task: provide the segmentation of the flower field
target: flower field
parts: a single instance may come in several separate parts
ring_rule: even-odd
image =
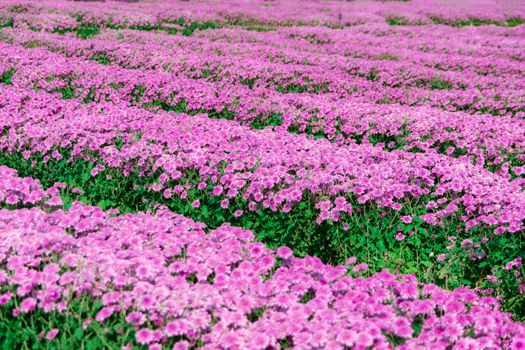
[[[520,1],[318,1],[314,0],[200,1],[150,0],[128,1],[0,0],[0,349],[8,349],[466,349],[525,349],[525,138],[525,3]]]

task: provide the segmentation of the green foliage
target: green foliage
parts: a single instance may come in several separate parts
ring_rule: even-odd
[[[82,24],[81,26],[76,29],[76,34],[78,38],[84,39],[88,39],[100,33],[100,27],[97,27],[92,25]]]
[[[466,20],[450,20],[439,17],[434,16],[430,16],[431,21],[436,24],[440,24],[449,25],[455,27],[471,26],[492,25],[507,27],[514,27],[525,23],[523,19],[518,17],[510,18],[504,21],[498,21],[481,19],[472,17]]]
[[[66,312],[51,311],[47,313],[40,309],[27,313],[21,313],[17,317],[13,316],[12,311],[21,301],[15,297],[7,305],[3,305],[0,309],[0,349],[20,349],[47,350],[78,349],[95,350],[120,349],[123,345],[134,341],[134,328],[125,321],[124,313],[118,313],[105,320],[103,325],[94,320],[84,329],[82,324],[89,319],[94,319],[96,314],[102,307],[102,303],[94,301],[86,296],[81,296],[69,301]],[[45,339],[45,334],[56,327],[60,331],[55,338],[51,340]]]
[[[68,32],[75,32],[77,37],[81,39],[88,39],[100,33],[100,27],[98,26],[87,24],[81,23],[80,26],[79,26],[74,29],[69,28],[67,29],[54,29],[54,32],[60,34],[64,34]]]
[[[451,90],[453,87],[451,83],[447,81],[438,79],[434,78],[436,79],[432,79],[429,81],[430,85],[430,90]]]
[[[172,105],[160,100],[155,101],[151,102],[141,105],[146,109],[158,107],[165,111],[179,113],[184,113],[190,115],[195,115],[204,113],[208,115],[209,118],[216,119],[220,119],[233,120],[235,116],[235,112],[228,109],[224,108],[220,110],[212,109],[192,109],[188,108],[188,104],[186,100],[182,100],[173,105]],[[141,95],[136,97],[135,101],[139,102],[144,92],[141,91]]]
[[[506,22],[506,26],[509,27],[513,27],[524,24],[525,22],[525,20],[521,18],[517,17],[515,18],[508,18]]]
[[[314,290],[310,289],[301,297],[300,303],[305,304],[309,302],[311,300],[316,296],[316,294]]]
[[[269,32],[275,30],[275,28],[268,26],[251,26],[247,25],[249,26],[243,26],[242,28],[243,30],[259,32]]]
[[[450,90],[454,87],[453,86],[449,81],[443,80],[439,78],[434,78],[430,79],[424,79],[418,80],[415,84],[416,87],[425,88],[427,88],[431,90]]]
[[[455,148],[452,154],[451,155],[455,157],[458,157],[463,156],[467,154],[467,149],[458,147],[454,141],[449,140],[449,141],[438,143],[437,140],[434,144],[434,147],[437,148],[439,153],[441,154],[445,154],[447,153],[447,149],[451,148]]]
[[[34,48],[42,46],[42,43],[38,40],[33,40],[28,42],[27,42],[23,44],[23,47],[28,48]]]
[[[147,25],[135,25],[130,27],[130,29],[144,31],[152,31],[158,29],[158,27],[156,26],[149,25],[145,24]]]
[[[311,43],[319,45],[323,45],[332,43],[332,41],[328,39],[329,40],[323,40],[316,37],[315,35],[309,34],[310,35],[306,35],[305,39],[309,41]]]
[[[282,114],[274,112],[270,114],[270,116],[258,118],[254,119],[250,124],[251,128],[260,130],[270,126],[270,127],[281,126],[282,122],[281,118]]]
[[[135,85],[133,89],[131,95],[131,102],[140,102],[146,90],[146,87],[143,85]]]
[[[14,22],[13,18],[1,19],[0,17],[0,29],[2,28],[9,27],[13,27]]]
[[[380,55],[376,57],[376,58],[380,60],[395,61],[399,61],[401,58],[395,55],[388,53],[384,53]]]
[[[77,87],[73,84],[70,82],[69,81],[65,88],[60,89],[60,91],[62,95],[62,99],[71,99],[77,97]]]
[[[400,16],[395,16],[387,18],[387,22],[388,24],[393,26],[408,25],[408,21],[406,17]]]
[[[7,85],[12,85],[12,79],[15,72],[15,69],[13,68],[9,68],[9,69],[3,72],[0,76],[0,83],[9,84]]]
[[[257,80],[256,78],[241,78],[239,81],[239,83],[248,87],[252,90]]]
[[[75,32],[78,38],[84,39],[88,39],[100,33],[101,28],[104,27],[117,30],[125,27],[112,25],[109,23],[99,25],[95,25],[87,23],[82,23],[82,18],[77,19],[81,24],[75,29],[65,29],[55,30],[56,33],[62,34],[73,31]],[[186,25],[185,26],[184,21],[182,18],[182,25],[178,22],[175,24],[179,24],[183,27],[181,34],[185,36],[190,36],[197,30],[215,29],[220,27],[220,23],[212,21],[200,22],[192,22]],[[158,30],[167,32],[169,34],[175,34],[179,31],[175,28],[164,27],[160,25],[137,25],[135,26],[131,26],[130,29],[144,31],[153,31]],[[12,26],[12,19],[10,24],[4,26]]]
[[[422,332],[424,320],[425,320],[425,317],[421,315],[416,315],[411,326],[414,332],[413,331],[413,336],[414,338],[418,336]]]
[[[201,22],[197,22],[193,21],[189,25],[185,26],[181,33],[182,35],[187,36],[191,36],[196,30],[200,30],[213,29],[220,27],[219,26],[218,22],[212,21]]]
[[[19,14],[27,12],[27,10],[23,5],[19,4],[17,4],[10,6],[8,9],[9,12],[15,13]]]
[[[455,27],[473,26],[492,25],[507,27],[513,27],[524,24],[525,20],[519,17],[509,18],[504,21],[500,21],[488,20],[477,18],[471,18],[464,20],[452,20],[444,18],[437,16],[429,16],[429,18],[434,24],[447,25]],[[392,16],[387,18],[387,22],[389,25],[396,26],[422,25],[426,24],[421,22],[411,23],[405,16]]]
[[[278,340],[278,344],[279,344],[281,349],[288,349],[293,348],[293,341],[292,337],[288,336],[288,337],[281,339]]]
[[[292,83],[288,84],[284,83],[278,84],[276,91],[282,93],[302,93],[307,92],[316,94],[321,92],[325,93],[329,92],[330,82],[309,84],[307,81],[305,84],[298,84]]]
[[[365,78],[369,81],[376,81],[380,78],[378,78],[377,70],[374,68],[372,68],[369,73]]]
[[[254,322],[255,322],[262,318],[266,309],[265,307],[260,307],[262,308],[257,308],[252,310],[247,316],[248,320],[253,323]]]
[[[90,59],[94,60],[99,63],[104,65],[108,65],[112,63],[108,57],[107,52],[101,51],[103,52],[97,52],[93,54],[90,58]]]

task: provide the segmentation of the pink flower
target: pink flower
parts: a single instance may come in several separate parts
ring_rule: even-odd
[[[498,227],[494,230],[494,232],[497,236],[498,235],[504,233],[506,230],[506,228],[502,226]]]
[[[236,188],[230,188],[227,193],[227,196],[231,198],[235,197],[236,195],[237,197],[238,191]]]
[[[524,350],[525,348],[525,336],[521,337],[519,337],[512,339],[510,349],[515,350]]]
[[[184,334],[186,328],[183,323],[179,320],[174,320],[167,324],[167,325],[164,331],[167,336],[171,337],[179,335]]]
[[[289,247],[283,246],[279,248],[278,248],[276,252],[278,256],[282,258],[283,259],[287,259],[293,255],[293,252]]]
[[[346,266],[353,265],[357,262],[357,258],[355,257],[349,257],[346,261]]]
[[[180,342],[176,342],[173,346],[173,349],[171,350],[185,350],[189,349],[190,345],[187,341],[178,341]]]
[[[131,325],[136,326],[143,324],[146,320],[146,318],[144,314],[139,312],[132,312],[126,316],[126,321],[131,324]]]
[[[57,311],[61,312],[65,311],[67,307],[67,303],[64,301],[60,301],[62,302],[59,302],[56,306]]]
[[[106,319],[110,317],[114,312],[114,308],[110,306],[111,307],[105,307],[100,310],[97,314],[95,318],[97,321],[101,323],[102,322]]]
[[[223,190],[223,187],[220,185],[216,185],[218,186],[215,186],[213,190],[213,194],[214,196],[218,196],[222,194]]]
[[[229,203],[228,199],[225,199],[221,201],[220,205],[223,209],[227,209],[229,205]]]
[[[330,201],[329,200],[325,200],[325,201],[320,202],[318,206],[321,211],[328,211],[331,207],[332,205]]]
[[[19,202],[19,198],[15,195],[9,195],[6,199],[6,204],[10,205],[14,205],[18,203]]]
[[[46,334],[46,339],[50,340],[54,339],[59,332],[60,331],[56,328],[53,329]]]
[[[135,337],[138,343],[143,345],[148,344],[154,341],[154,336],[153,331],[147,328],[142,328],[144,329],[141,329],[135,333]]]
[[[242,216],[243,212],[242,210],[236,210],[234,213],[235,218],[236,217],[238,217]]]
[[[270,342],[270,339],[266,334],[262,333],[255,333],[257,334],[251,336],[249,342],[250,346],[248,347],[251,349],[265,349],[269,346]]]
[[[26,313],[35,310],[37,302],[35,298],[30,297],[23,300],[19,307],[21,312],[24,313]]]
[[[63,205],[63,201],[62,200],[59,196],[55,196],[46,201],[46,205],[51,206],[58,207],[56,206],[61,206]]]
[[[7,292],[1,295],[0,296],[0,305],[4,305],[8,303],[11,299],[13,295],[13,293],[11,292]]]
[[[395,237],[397,239],[395,240],[401,241],[405,239],[405,235],[401,233],[397,233]]]
[[[408,215],[404,215],[406,216],[401,216],[401,221],[406,224],[410,224],[411,223],[413,219],[412,216]]]
[[[141,306],[146,309],[150,308],[154,305],[155,301],[150,295],[143,295],[140,302]]]
[[[345,207],[346,203],[347,203],[346,198],[342,197],[337,197],[334,202],[337,208],[341,208],[341,209]]]
[[[397,211],[401,210],[402,209],[402,205],[399,203],[395,203],[391,205],[391,208]]]
[[[367,271],[368,269],[368,265],[364,263],[360,263],[360,264],[353,266],[355,267],[351,270],[354,272]]]
[[[89,318],[82,323],[82,327],[85,331],[88,328],[91,323],[92,323],[93,319]]]
[[[83,190],[82,190],[78,188],[74,188],[70,191],[75,194],[80,194],[84,193]]]
[[[473,244],[472,240],[468,239],[466,239],[462,241],[461,246],[463,248],[471,247]]]
[[[267,255],[263,257],[259,260],[258,265],[264,270],[268,270],[272,268],[275,264],[275,261],[273,256],[271,255]]]
[[[196,201],[193,201],[191,205],[192,205],[193,208],[199,208],[200,206],[200,201],[198,200],[194,200]]]

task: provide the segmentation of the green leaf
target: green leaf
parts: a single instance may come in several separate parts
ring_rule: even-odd
[[[82,340],[84,336],[84,329],[83,331],[82,327],[78,327],[78,329],[77,327],[74,333],[74,338],[79,339],[77,340]]]

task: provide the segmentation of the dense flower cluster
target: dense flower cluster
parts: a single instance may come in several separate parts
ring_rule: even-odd
[[[54,95],[10,88],[0,87],[5,136],[0,137],[0,148],[9,152],[22,152],[27,159],[36,152],[59,161],[64,155],[56,149],[71,150],[70,162],[79,159],[90,159],[98,165],[90,171],[93,177],[107,168],[120,168],[125,175],[135,168],[145,172],[161,169],[163,173],[151,190],[184,199],[191,188],[203,189],[212,186],[211,195],[229,198],[240,196],[254,203],[247,209],[254,210],[261,206],[276,211],[286,211],[302,200],[306,190],[316,196],[320,223],[329,219],[339,221],[341,217],[352,213],[352,205],[348,201],[354,195],[361,204],[370,202],[398,211],[403,208],[403,199],[422,199],[427,207],[421,217],[427,224],[438,225],[442,219],[454,215],[465,207],[461,220],[465,221],[468,229],[478,225],[494,226],[497,234],[507,231],[516,232],[522,229],[525,216],[525,194],[518,183],[506,180],[481,168],[443,155],[428,153],[387,152],[369,145],[337,146],[325,140],[311,140],[301,135],[293,135],[284,131],[252,130],[230,121],[210,119],[202,116],[177,115],[170,113],[152,113],[143,110],[109,104],[81,105],[76,102],[56,100]],[[203,187],[184,181],[190,171],[199,174]],[[119,149],[113,145],[119,135],[126,141]],[[85,158],[91,152],[96,152],[94,158]],[[177,186],[170,185],[170,181],[179,181]]]
[[[269,346],[276,348],[284,342],[297,348],[320,348],[341,349],[345,347],[389,349],[393,338],[397,336],[400,349],[445,347],[489,349],[497,347],[518,349],[525,336],[525,326],[511,321],[509,315],[501,312],[495,299],[480,296],[464,287],[450,293],[432,285],[421,285],[411,276],[396,276],[383,272],[368,278],[352,278],[346,274],[348,266],[330,266],[313,257],[295,258],[289,248],[283,247],[273,251],[256,242],[250,232],[227,225],[206,234],[202,225],[167,211],[160,211],[157,215],[135,214],[113,217],[97,208],[76,204],[68,211],[59,210],[49,214],[38,208],[0,211],[0,286],[4,291],[0,298],[1,304],[6,304],[14,297],[21,301],[13,311],[14,315],[31,312],[38,309],[63,311],[75,295],[89,295],[102,301],[104,306],[94,318],[101,323],[113,314],[123,312],[127,322],[136,327],[136,342],[154,347],[172,337],[180,339],[175,348],[185,348],[199,341],[209,348],[265,349]],[[2,168],[2,173],[8,181],[20,183],[30,180],[17,178],[16,172]],[[33,188],[20,191],[27,197],[38,187],[35,181]],[[57,333],[56,329],[47,333],[47,339],[53,339]]]
[[[62,205],[62,200],[58,193],[60,193],[59,189],[63,185],[59,183],[54,187],[44,190],[41,187],[39,181],[28,177],[22,178],[17,175],[16,171],[5,166],[0,166],[0,205],[4,204],[12,207],[32,205],[40,204],[44,206],[54,207]]]
[[[129,349],[136,345],[151,349],[392,349],[525,349],[525,327],[521,322],[525,305],[525,271],[523,260],[525,216],[525,2],[492,0],[451,2],[414,0],[410,2],[301,0],[257,1],[128,1],[0,0],[0,316],[13,315],[0,325],[2,347],[17,347],[9,339],[30,319],[22,341],[38,343],[80,341],[83,348],[114,347],[107,340]],[[83,343],[95,334],[101,343]]]
[[[460,67],[454,68],[443,59],[450,54],[430,55],[426,52],[412,62],[404,57],[401,62],[370,59],[371,54],[358,53],[366,57],[348,58],[345,53],[363,48],[354,42],[348,42],[330,32],[336,45],[334,49],[306,64],[299,52],[314,50],[320,46],[304,40],[309,34],[287,29],[277,35],[259,34],[246,37],[241,30],[215,30],[223,34],[198,39],[144,32],[128,31],[120,40],[116,37],[123,32],[110,32],[88,41],[59,35],[16,30],[5,31],[11,42],[24,46],[42,46],[61,55],[46,51],[2,45],[4,72],[12,70],[14,84],[70,94],[83,99],[108,100],[121,104],[184,106],[181,111],[205,111],[215,117],[232,118],[246,125],[276,126],[291,131],[323,136],[338,144],[366,143],[378,144],[388,150],[437,152],[457,157],[467,157],[472,163],[481,165],[506,177],[521,177],[525,174],[523,151],[525,125],[521,117],[522,101],[513,107],[508,98],[518,92],[519,102],[523,97],[521,83],[524,71],[519,64],[509,64],[508,60],[496,57],[496,52],[490,52],[491,68],[487,70],[487,60],[475,61],[466,56],[459,60]],[[317,64],[335,57],[344,60],[345,68],[354,78],[363,80],[358,90],[373,88],[374,99],[382,100],[389,80],[404,81],[412,96],[415,89],[420,91],[425,100],[433,93],[441,94],[445,91],[416,86],[425,81],[433,84],[434,66],[447,66],[447,72],[461,75],[463,80],[479,85],[487,80],[487,86],[475,93],[484,96],[476,108],[487,108],[486,89],[496,92],[499,100],[491,108],[501,105],[516,111],[516,115],[498,118],[461,112],[441,111],[452,106],[433,99],[437,107],[402,104],[378,105],[356,96],[345,96],[332,92],[320,94],[304,91],[300,93],[281,92],[266,84],[275,84],[276,75],[269,70],[278,70],[279,86],[302,86],[304,79],[313,80],[312,76],[304,77],[295,82],[291,78],[299,73],[297,69],[335,70],[334,63],[327,67]],[[282,63],[273,62],[276,51],[288,58]],[[373,82],[361,77],[370,70],[377,76]],[[115,64],[119,66],[101,67],[97,61]],[[254,81],[255,86],[245,86],[245,81]],[[356,71],[348,66],[351,59],[355,64]],[[325,80],[329,71],[319,71]],[[390,62],[397,67],[385,67],[385,62]],[[283,46],[276,46],[274,42],[284,42]],[[373,43],[379,47],[387,42]],[[495,35],[493,44],[501,38]],[[396,75],[389,78],[382,73]],[[504,77],[509,81],[495,81]],[[473,94],[462,94],[470,99]],[[160,73],[159,69],[170,71]],[[375,55],[388,55],[384,52]]]
[[[122,48],[123,54],[113,52],[112,45],[103,44],[83,50],[84,43],[67,48],[71,55],[81,54],[103,62],[115,62],[130,67],[152,66],[196,79],[205,78],[209,80],[234,83],[247,90],[254,90],[259,94],[276,91],[282,93],[305,92],[314,93],[321,92],[327,93],[333,98],[350,98],[366,101],[397,103],[412,106],[431,106],[453,111],[466,110],[473,113],[488,112],[498,115],[523,115],[523,86],[520,69],[509,72],[504,60],[501,68],[496,66],[493,74],[484,74],[485,68],[476,69],[436,71],[434,66],[443,64],[438,60],[430,68],[426,62],[403,62],[395,55],[391,60],[386,52],[378,59],[370,59],[353,50],[354,44],[347,44],[344,39],[336,35],[325,39],[345,46],[344,50],[331,50],[324,54],[324,45],[315,45],[323,38],[306,41],[304,37],[310,38],[314,35],[304,31],[291,32],[287,30],[276,39],[274,35],[261,34],[249,39],[262,42],[250,50],[242,49],[243,55],[235,52],[243,47],[236,43],[221,43],[221,37],[202,54],[195,52],[195,43],[186,44],[191,52],[182,52],[176,42],[174,50],[158,49],[154,43],[147,43],[148,50],[159,51],[160,56],[152,57],[142,52],[136,55],[129,47]],[[282,36],[293,42],[295,47],[270,48],[266,49],[264,43],[269,40],[279,40]],[[310,58],[305,60],[298,52],[313,50]],[[500,41],[500,35],[492,35],[493,45]],[[225,30],[225,35],[236,37],[235,31]],[[156,96],[157,92],[148,90],[147,96]],[[390,35],[394,37],[405,34],[394,31]],[[38,37],[29,45],[39,45]],[[509,43],[510,50],[520,41]],[[422,35],[421,42],[430,39]],[[442,33],[449,36],[455,33]],[[165,73],[159,76],[172,76]],[[517,37],[522,34],[516,30]]]
[[[157,1],[153,4],[147,2],[130,4],[130,0],[119,0],[125,3],[111,2],[101,7],[97,1],[77,4],[65,1],[50,0],[34,3],[18,0],[3,0],[0,6],[1,14],[6,17],[17,17],[21,9],[35,13],[58,12],[81,18],[84,23],[122,27],[153,26],[163,23],[175,22],[182,18],[191,21],[215,21],[221,23],[232,23],[295,24],[321,24],[333,27],[337,27],[369,23],[383,23],[387,21],[398,24],[415,24],[419,25],[432,23],[457,24],[475,19],[482,23],[504,23],[508,20],[524,19],[525,6],[519,1],[498,2],[494,0],[454,2],[445,4],[439,1],[416,0],[408,4],[404,2],[390,2],[386,3],[373,1],[349,2],[328,1],[321,6],[315,1],[303,1],[299,7],[294,0],[274,2],[256,2],[232,1],[176,3],[169,1]]]

